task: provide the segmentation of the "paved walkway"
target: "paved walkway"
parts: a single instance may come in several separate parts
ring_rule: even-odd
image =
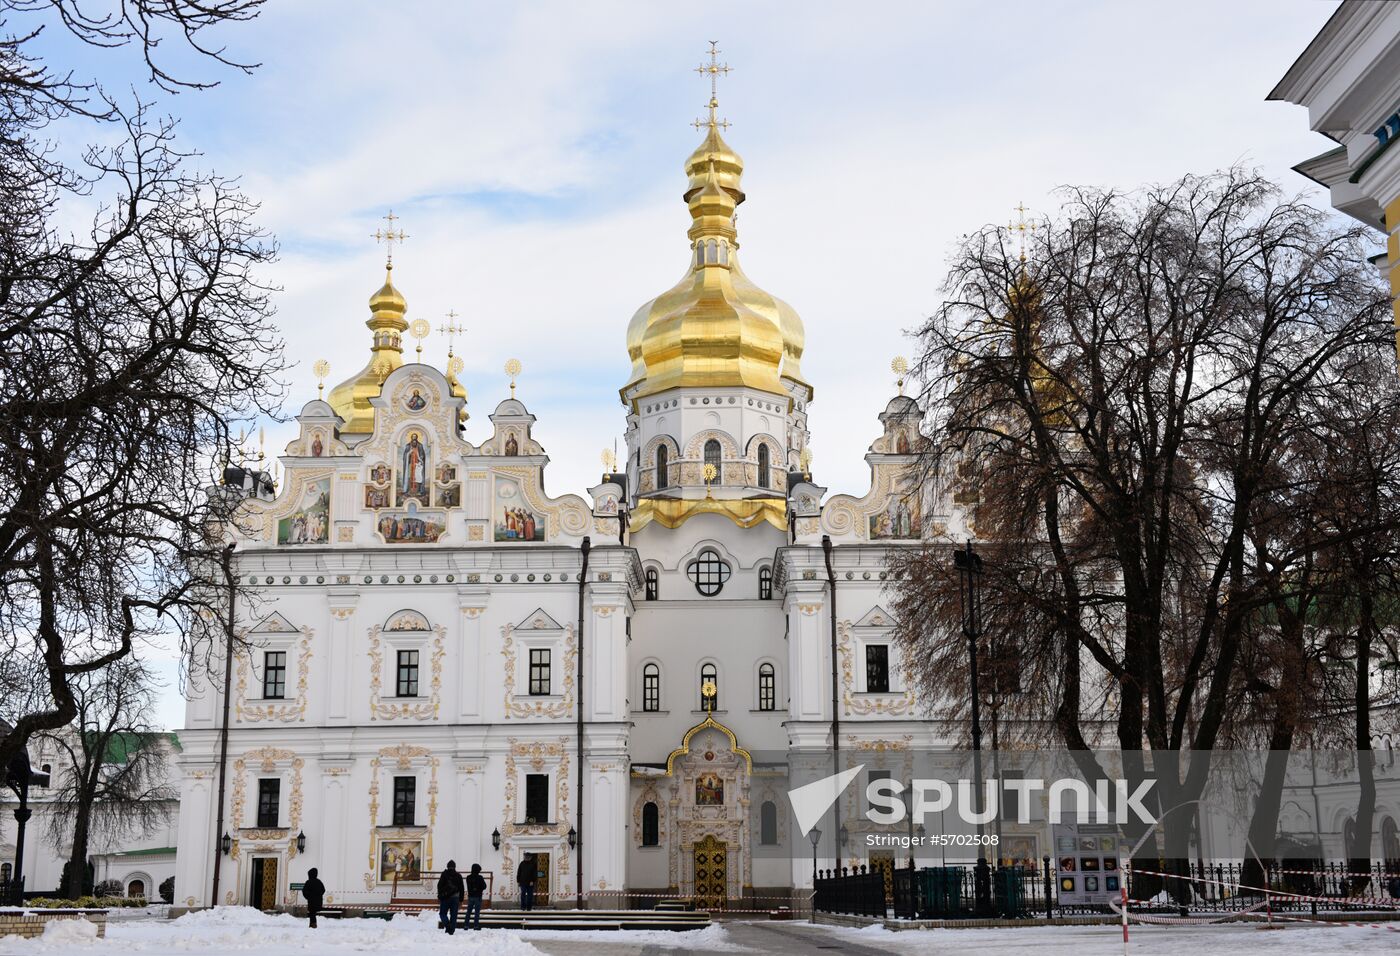
[[[855,956],[889,956],[888,951],[849,942],[838,938],[824,927],[796,921],[757,921],[751,922],[723,921],[729,943],[753,952],[778,956],[829,956],[835,952]],[[700,956],[698,951],[692,950],[679,943],[675,946],[651,943],[644,945],[626,942],[625,935],[616,942],[563,938],[537,939],[526,934],[524,938],[550,956],[592,956],[599,954],[616,956]]]

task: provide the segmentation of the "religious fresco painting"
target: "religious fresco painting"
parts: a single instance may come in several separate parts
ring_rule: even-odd
[[[390,482],[391,471],[388,465],[383,463],[378,463],[370,469],[370,480],[377,484],[386,485]]]
[[[423,850],[423,840],[385,840],[379,844],[379,882],[386,883],[393,882],[396,876],[400,882],[420,880],[422,876],[421,865]]]
[[[531,509],[525,501],[521,487],[516,481],[498,480],[496,485],[495,508],[493,520],[495,542],[540,542],[546,539],[545,518]]]
[[[869,516],[869,539],[906,539],[921,537],[921,519],[919,498],[917,494],[908,496],[892,495],[885,508]]]
[[[300,507],[289,516],[279,519],[277,527],[277,541],[278,545],[323,544],[329,543],[329,500],[331,483],[329,477],[310,482],[305,489]]]
[[[438,512],[420,512],[411,501],[406,510],[381,513],[377,523],[377,531],[386,544],[414,544],[435,543],[446,531],[446,515]]]
[[[382,509],[390,506],[388,487],[377,487],[373,485],[365,485],[364,489],[365,497],[364,507],[368,509]]]
[[[414,388],[405,403],[407,408],[411,411],[419,411],[423,409],[427,406],[427,400],[424,398],[420,389]]]
[[[435,504],[439,507],[459,507],[461,503],[461,483],[453,483],[448,485],[437,487],[435,492],[436,498]]]
[[[324,449],[321,432],[314,433],[313,440],[311,444],[311,453],[313,457],[322,457]]]
[[[397,488],[397,503],[401,505],[408,499],[417,499],[424,504],[428,503],[430,449],[426,439],[421,432],[414,430],[409,433],[399,452]]]
[[[457,469],[455,465],[445,463],[438,466],[437,473],[437,482],[445,484],[457,480]]]
[[[724,802],[724,780],[716,773],[706,773],[697,777],[695,785],[695,806],[722,806]]]

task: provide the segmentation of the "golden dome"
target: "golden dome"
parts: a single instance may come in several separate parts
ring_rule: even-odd
[[[403,296],[392,284],[392,265],[387,265],[385,284],[370,297],[371,318],[365,323],[373,333],[372,350],[367,366],[331,390],[327,401],[344,422],[339,431],[352,434],[371,433],[374,427],[374,410],[369,401],[379,395],[383,382],[391,372],[403,365],[401,335],[409,327],[405,316],[407,305]]]
[[[808,387],[799,370],[805,338],[802,322],[790,305],[756,287],[739,266],[734,210],[746,198],[740,186],[744,162],[721,137],[712,97],[705,138],[684,164],[689,186],[683,196],[691,213],[691,263],[685,274],[671,289],[640,307],[628,325],[627,348],[634,367],[622,395],[640,384],[632,400],[680,386],[747,386],[786,396],[783,378]]]

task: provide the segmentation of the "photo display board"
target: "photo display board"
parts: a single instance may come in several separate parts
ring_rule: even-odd
[[[1120,870],[1123,845],[1116,826],[1070,823],[1061,823],[1053,826],[1054,854],[1058,899],[1061,905],[1105,905],[1110,899],[1118,901],[1125,876]]]

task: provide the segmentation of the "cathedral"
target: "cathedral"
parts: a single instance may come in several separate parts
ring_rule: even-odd
[[[235,468],[219,493],[240,496],[230,528],[239,587],[233,626],[247,648],[190,683],[182,740],[176,905],[290,905],[309,867],[317,866],[331,905],[373,906],[448,862],[483,864],[494,901],[514,900],[518,864],[533,860],[540,896],[552,905],[615,908],[676,896],[712,906],[769,908],[812,881],[812,847],[789,819],[786,762],[832,753],[908,753],[944,740],[904,680],[883,592],[889,551],[966,531],[949,503],[913,479],[923,411],[899,389],[871,427],[869,490],[830,496],[810,475],[808,408],[815,394],[800,365],[807,344],[799,312],[745,275],[735,223],[744,163],[722,136],[713,89],[702,141],[684,163],[689,224],[682,278],[636,310],[624,332],[632,371],[620,389],[627,453],[582,494],[546,495],[547,456],[515,384],[484,421],[470,420],[459,358],[444,370],[404,359],[403,336],[413,330],[406,300],[389,275],[370,299],[365,368],[301,408],[279,486]]]

